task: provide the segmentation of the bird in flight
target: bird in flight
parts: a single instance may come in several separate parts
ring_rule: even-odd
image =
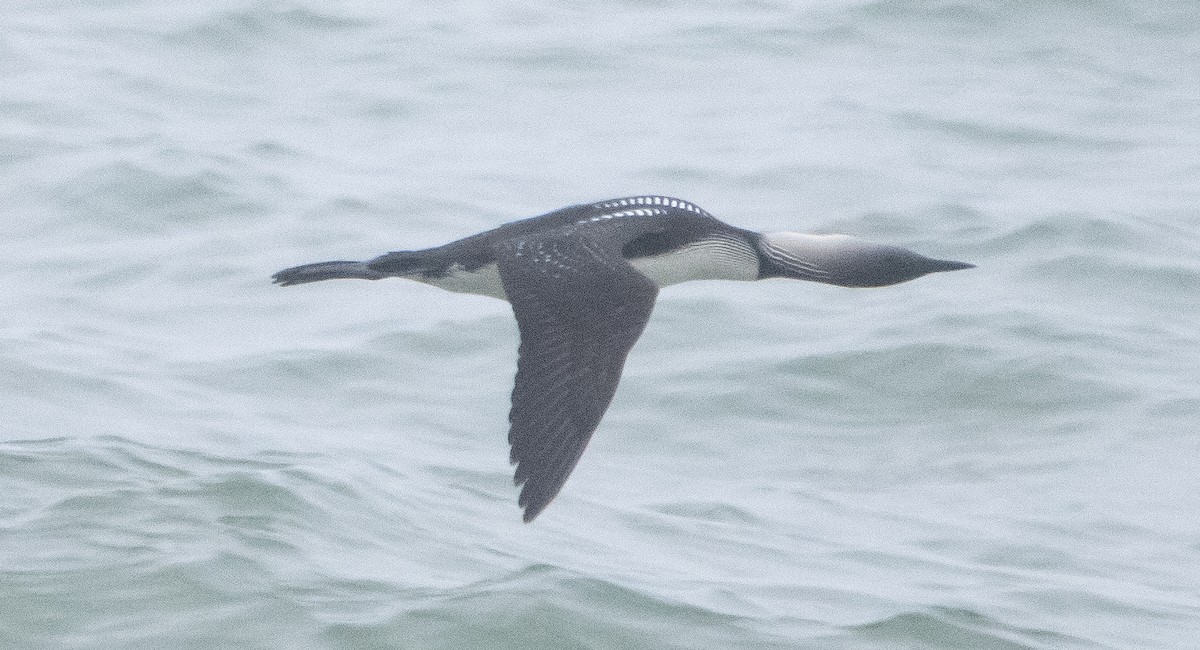
[[[516,465],[514,483],[521,487],[518,502],[526,522],[532,521],[560,491],[614,396],[627,355],[647,323],[660,288],[685,281],[715,279],[751,281],[772,278],[792,278],[849,287],[877,287],[901,283],[930,273],[973,268],[973,264],[929,258],[900,247],[870,242],[845,235],[820,235],[789,232],[758,233],[728,225],[689,201],[663,196],[634,196],[566,207],[543,215],[517,221],[430,249],[390,252],[366,261],[335,261],[307,264],[282,270],[272,277],[282,287],[330,279],[406,278],[448,290],[497,297],[511,303],[521,337],[509,421],[510,462]]]

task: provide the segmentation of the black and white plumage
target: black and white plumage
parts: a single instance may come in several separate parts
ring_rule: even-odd
[[[368,261],[335,261],[298,266],[275,273],[274,281],[283,286],[336,278],[377,279],[400,276],[450,290],[498,297],[510,301],[521,333],[518,366],[512,398],[509,439],[525,522],[537,516],[561,489],[615,394],[626,356],[645,328],[660,288],[684,281],[710,279],[749,280],[783,277],[854,287],[878,287],[903,282],[929,273],[970,268],[972,264],[931,259],[899,247],[874,244],[850,236],[752,232],[725,224],[691,202],[663,196],[638,196],[567,207],[540,216],[513,222],[436,248],[388,253]]]

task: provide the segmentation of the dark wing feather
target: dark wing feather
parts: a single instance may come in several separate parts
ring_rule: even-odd
[[[510,421],[511,462],[516,464],[514,482],[523,486],[519,498],[526,523],[536,517],[556,495],[575,466],[615,393],[626,357],[647,323],[657,294],[657,286],[623,259],[616,244],[602,238],[587,238],[569,230],[556,230],[546,234],[506,241],[495,248],[501,278],[518,323],[521,339]]]

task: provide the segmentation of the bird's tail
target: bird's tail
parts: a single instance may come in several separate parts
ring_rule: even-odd
[[[331,279],[361,279],[376,280],[386,276],[369,268],[367,262],[353,261],[330,261],[326,262],[308,264],[285,269],[273,275],[274,282],[282,286],[288,286]]]

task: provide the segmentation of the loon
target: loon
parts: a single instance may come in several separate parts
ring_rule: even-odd
[[[282,287],[330,279],[406,278],[452,291],[492,296],[511,302],[521,338],[509,420],[510,462],[515,465],[514,484],[521,487],[518,501],[525,523],[533,520],[560,491],[614,396],[626,357],[648,322],[659,288],[691,280],[792,278],[848,287],[876,287],[902,283],[930,273],[973,268],[969,263],[929,258],[900,247],[872,243],[843,234],[759,233],[726,224],[691,202],[664,196],[635,196],[566,207],[543,215],[516,221],[435,248],[390,252],[367,261],[335,261],[307,264],[282,270],[272,277]]]

